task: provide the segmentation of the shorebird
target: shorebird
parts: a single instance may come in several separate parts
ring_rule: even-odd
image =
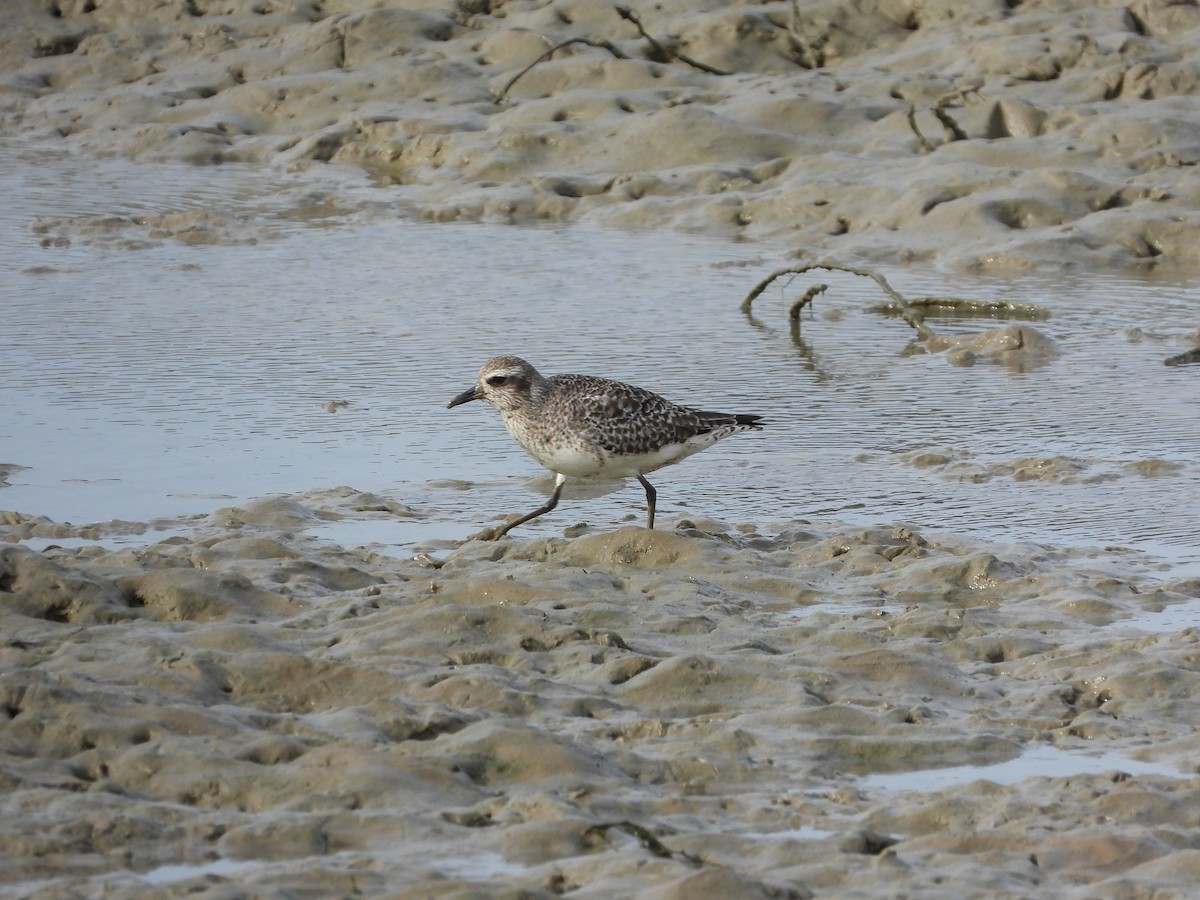
[[[510,434],[537,462],[557,474],[552,496],[546,504],[484,535],[498,539],[512,529],[556,508],[568,477],[607,479],[637,478],[645,490],[647,501],[647,528],[654,529],[656,490],[644,475],[699,452],[731,434],[762,428],[762,416],[707,412],[669,402],[657,394],[629,384],[591,376],[567,374],[544,377],[531,364],[514,355],[491,358],[481,367],[476,384],[447,403],[449,409],[474,400],[486,401],[500,413]]]

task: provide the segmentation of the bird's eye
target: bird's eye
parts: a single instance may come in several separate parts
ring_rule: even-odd
[[[487,378],[486,380],[489,385],[496,386],[504,385],[507,381],[508,377],[504,375],[494,375]]]

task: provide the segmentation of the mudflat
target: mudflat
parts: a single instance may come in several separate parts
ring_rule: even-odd
[[[62,524],[31,510],[0,513],[0,892],[13,896],[688,897],[1188,897],[1200,875],[1200,782],[1196,768],[1200,650],[1185,614],[1200,599],[1200,579],[1185,571],[1150,571],[1123,548],[984,541],[887,522],[845,529],[811,518],[780,529],[693,516],[655,531],[600,522],[561,537],[450,542],[418,555],[338,545],[309,534],[319,523],[413,515],[398,500],[352,488],[297,487],[191,518],[166,539],[114,548],[106,539],[139,523]],[[21,0],[0,12],[0,120],[9,136],[91,154],[194,161],[199,185],[210,166],[235,161],[319,171],[326,162],[359,166],[400,192],[396,214],[438,221],[577,222],[701,232],[759,242],[786,262],[909,263],[989,273],[1072,270],[1187,278],[1197,264],[1200,7],[1163,3],[664,3],[635,9],[590,2],[118,2]],[[150,223],[175,239],[204,241],[208,223],[200,212]],[[48,241],[79,224],[41,222]],[[32,460],[0,460],[9,480]]]

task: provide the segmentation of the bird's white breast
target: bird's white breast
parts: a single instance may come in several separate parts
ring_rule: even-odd
[[[535,451],[529,447],[525,448],[539,463],[556,472],[578,478],[624,478],[651,472],[685,458],[709,446],[715,440],[709,435],[701,435],[686,442],[669,444],[650,452],[635,454],[617,454],[598,449],[573,446],[540,447]]]

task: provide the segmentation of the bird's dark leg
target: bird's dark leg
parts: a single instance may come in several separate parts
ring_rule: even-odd
[[[554,509],[557,505],[561,496],[562,490],[566,479],[563,475],[558,475],[553,493],[549,501],[544,505],[517,520],[505,525],[495,533],[495,538],[498,539],[514,528],[548,512]]]
[[[638,480],[645,489],[648,505],[648,529],[653,529],[654,527],[656,500],[656,489],[640,474],[637,475]]]

